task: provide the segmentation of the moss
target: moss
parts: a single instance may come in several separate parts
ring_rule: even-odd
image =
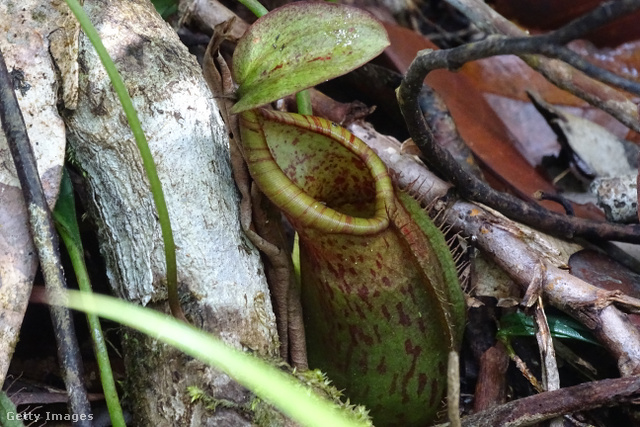
[[[203,391],[203,390],[196,386],[191,386],[186,388],[191,399],[191,403],[196,403],[194,402],[200,401],[204,404],[205,408],[211,411],[215,411],[219,408],[223,408],[239,410],[237,409],[244,410],[243,406],[229,400],[225,399],[217,399]]]
[[[247,403],[242,405],[222,399],[217,399],[196,386],[191,386],[187,388],[192,403],[199,401],[210,411],[214,411],[220,408],[229,408],[246,414],[254,425],[262,427],[278,427],[288,425],[286,417],[274,407],[256,396]],[[344,410],[347,415],[360,422],[373,426],[367,410],[364,406],[351,404],[348,400],[346,402],[342,400],[342,393],[332,385],[326,374],[318,370],[298,371],[280,360],[271,360],[270,363],[277,367],[290,373],[305,387],[310,388],[316,393],[327,398]]]
[[[369,413],[365,406],[351,404],[348,399],[344,402],[342,392],[332,385],[331,381],[324,372],[316,369],[299,372],[293,370],[292,374],[308,387],[312,389],[317,393],[331,400],[346,412],[346,414],[355,420],[368,425],[373,426]]]

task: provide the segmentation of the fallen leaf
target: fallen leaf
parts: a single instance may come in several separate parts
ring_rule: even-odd
[[[555,193],[555,189],[521,154],[515,147],[519,142],[496,114],[480,92],[474,87],[474,83],[463,73],[456,73],[445,70],[435,70],[428,75],[425,81],[431,87],[443,98],[453,117],[460,134],[479,160],[490,183],[500,189],[511,192],[526,200],[533,201],[532,195],[540,189],[546,193]],[[425,49],[438,49],[435,45],[423,37],[412,31],[396,26],[384,24],[391,41],[391,46],[385,50],[383,56],[388,66],[404,73],[419,51]],[[603,214],[575,205],[576,214],[586,218],[601,219]],[[539,204],[557,212],[563,212],[562,208],[554,203],[543,201]]]
[[[57,111],[58,95],[58,71],[50,55],[50,42],[48,36],[58,31],[65,31],[60,26],[60,22],[65,22],[70,13],[63,1],[44,3],[37,1],[26,1],[18,7],[8,2],[0,2],[0,31],[4,36],[0,38],[0,47],[9,71],[14,80],[15,91],[27,128],[31,144],[37,161],[39,174],[49,206],[53,207],[58,193],[65,153],[65,127]],[[20,329],[38,262],[28,226],[26,209],[13,161],[4,134],[0,132],[0,316],[2,322],[0,346],[0,382],[4,380]]]

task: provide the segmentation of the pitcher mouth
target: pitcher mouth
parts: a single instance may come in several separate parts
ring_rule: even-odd
[[[359,235],[376,233],[389,227],[389,210],[394,208],[394,192],[392,183],[385,166],[375,153],[362,141],[347,131],[326,120],[310,116],[260,109],[241,113],[240,120],[244,148],[247,161],[251,174],[264,194],[293,221],[303,226],[327,233],[347,233]],[[301,187],[300,183],[295,182],[283,171],[284,163],[279,157],[278,148],[287,150],[301,141],[297,137],[278,147],[279,141],[273,141],[271,126],[283,126],[296,132],[308,133],[314,136],[321,135],[338,151],[345,149],[363,165],[367,172],[366,179],[373,179],[374,197],[369,203],[374,207],[366,209],[372,214],[356,215],[348,214],[354,210],[350,202],[346,199],[333,208],[331,201],[327,203],[311,195]]]

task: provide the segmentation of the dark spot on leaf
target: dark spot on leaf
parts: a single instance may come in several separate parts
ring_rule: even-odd
[[[382,342],[381,336],[378,329],[378,325],[373,325],[373,327],[374,333],[379,344],[380,343]]]
[[[355,308],[357,313],[361,320],[366,320],[366,317],[360,305],[356,303]],[[367,344],[369,345],[373,344],[371,343],[373,342],[369,343]]]
[[[414,346],[413,345],[410,338],[405,341],[405,351],[407,355],[412,356],[411,366],[405,375],[403,379],[402,388],[402,402],[405,403],[409,402],[410,399],[408,393],[408,384],[411,379],[414,375],[417,361],[419,358],[422,351],[422,347],[418,345]]]
[[[427,377],[425,373],[419,373],[418,378],[418,383],[417,394],[420,395],[423,393],[427,383]]]
[[[410,318],[404,311],[402,302],[398,302],[396,306],[396,310],[398,311],[399,321],[399,323],[403,326],[411,326],[411,322]]]
[[[429,407],[433,407],[437,402],[436,403],[436,399],[440,393],[436,393],[436,389],[437,391],[439,386],[438,382],[436,378],[431,379],[431,386],[430,388],[431,392],[429,400]]]
[[[395,394],[396,392],[397,386],[397,382],[398,374],[396,373],[394,373],[389,390],[389,394]]]
[[[381,307],[381,311],[383,315],[387,321],[390,321],[390,314],[385,304]]]

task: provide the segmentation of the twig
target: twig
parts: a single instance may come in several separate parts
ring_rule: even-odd
[[[460,427],[460,407],[459,403],[460,397],[460,383],[459,360],[459,356],[456,351],[452,351],[449,353],[447,375],[447,408],[449,421],[452,427]]]
[[[546,392],[520,399],[462,418],[462,426],[467,427],[520,426],[531,425],[569,413],[594,409],[601,407],[632,403],[640,397],[640,376],[632,376],[627,378],[609,379],[582,384],[553,391]],[[437,426],[442,427],[451,425],[447,423]]]
[[[527,288],[524,296],[521,305],[527,308],[531,308],[538,300],[542,293],[542,287],[544,274],[546,271],[546,266],[542,263],[537,264],[533,273],[532,280]]]
[[[541,393],[545,391],[543,387],[540,383],[537,378],[531,371],[525,362],[518,355],[513,348],[508,340],[505,340],[502,342],[506,350],[509,359],[513,361],[515,366],[529,383],[533,388],[533,389],[539,393]]]
[[[557,365],[553,343],[549,327],[543,306],[542,295],[543,287],[542,289],[543,279],[546,272],[546,267],[541,261],[536,267],[533,274],[533,279],[526,291],[523,299],[522,306],[529,308],[534,307],[534,318],[537,326],[536,339],[538,344],[542,366],[542,386],[545,391],[550,391],[560,389],[560,378]],[[551,427],[562,426],[562,419],[554,419],[551,423]]]
[[[40,261],[48,292],[54,294],[61,292],[66,286],[61,267],[58,249],[58,241],[49,208],[46,201],[38,173],[35,158],[22,116],[2,53],[0,51],[0,118],[15,165],[27,208],[32,235]],[[82,362],[74,330],[72,318],[68,309],[52,306],[50,310],[58,347],[58,353],[69,400],[70,413],[89,415],[91,411],[82,379]],[[76,425],[81,426],[85,425],[90,426],[91,422],[82,418]]]
[[[552,201],[560,204],[563,208],[568,216],[574,216],[575,212],[572,205],[570,201],[560,195],[556,194],[552,194],[546,193],[542,191],[538,191],[534,193],[533,197],[538,200],[543,200]]]
[[[418,96],[424,79],[430,71],[440,68],[456,68],[469,61],[495,55],[522,53],[541,53],[548,56],[557,57],[577,68],[610,83],[623,86],[628,90],[640,95],[640,84],[633,82],[621,83],[620,78],[587,63],[568,49],[552,44],[564,42],[574,34],[582,34],[586,29],[584,23],[599,22],[602,20],[581,18],[578,24],[571,24],[553,33],[536,37],[507,39],[498,37],[448,50],[424,51],[412,62],[399,89],[398,100],[410,134],[428,162],[456,186],[460,194],[464,197],[487,205],[518,221],[545,231],[569,238],[578,236],[593,239],[617,240],[631,242],[640,242],[640,225],[619,225],[569,217],[551,212],[536,204],[527,203],[510,195],[498,192],[466,171],[452,157],[448,152],[437,145],[420,111]],[[616,16],[614,12],[618,13],[631,7],[640,9],[640,0],[611,3],[608,16]],[[586,18],[597,15],[593,11]]]
[[[637,330],[613,304],[616,293],[602,290],[583,281],[556,266],[556,261],[544,258],[548,255],[538,251],[532,241],[533,237],[517,225],[484,210],[477,205],[457,201],[449,210],[446,220],[457,224],[453,227],[467,235],[475,235],[480,248],[486,253],[523,288],[531,282],[536,266],[542,261],[546,267],[542,286],[546,300],[584,323],[609,350],[618,361],[618,366],[622,375],[640,374],[640,335]],[[637,306],[639,301],[628,300]]]
[[[543,294],[548,302],[579,320],[588,327],[618,362],[618,366],[622,375],[632,375],[640,372],[640,333],[614,305],[633,309],[640,306],[640,301],[620,293],[605,291],[587,283],[556,266],[565,264],[566,260],[549,258],[554,249],[551,242],[548,247],[539,247],[535,235],[498,214],[490,212],[478,205],[466,202],[449,200],[450,204],[445,214],[445,222],[455,225],[453,230],[468,236],[475,236],[479,248],[499,265],[524,291],[532,281],[536,267],[542,262],[546,268],[542,278]],[[352,132],[369,144],[387,165],[399,186],[406,187],[413,185],[412,192],[418,195],[426,204],[433,203],[435,199],[446,195],[450,185],[442,181],[409,156],[400,154],[400,147],[387,138],[378,135],[370,128],[354,124],[349,128]]]
[[[621,93],[599,82],[574,71],[565,64],[536,55],[519,55],[527,64],[541,73],[551,82],[610,114],[624,124],[635,131],[640,132],[640,117],[637,105]],[[497,13],[482,1],[476,0],[447,0],[447,2],[459,10],[484,31],[518,37],[526,37],[527,33]],[[624,8],[636,6],[631,2],[625,2],[620,6]],[[622,13],[628,13],[627,9],[623,9]]]
[[[542,365],[542,376],[543,386],[547,391],[551,391],[560,389],[560,377],[556,360],[554,347],[549,327],[543,306],[542,297],[538,295],[538,301],[534,308],[534,316],[537,327],[536,339],[537,339]],[[551,427],[563,426],[562,418],[551,420]]]

